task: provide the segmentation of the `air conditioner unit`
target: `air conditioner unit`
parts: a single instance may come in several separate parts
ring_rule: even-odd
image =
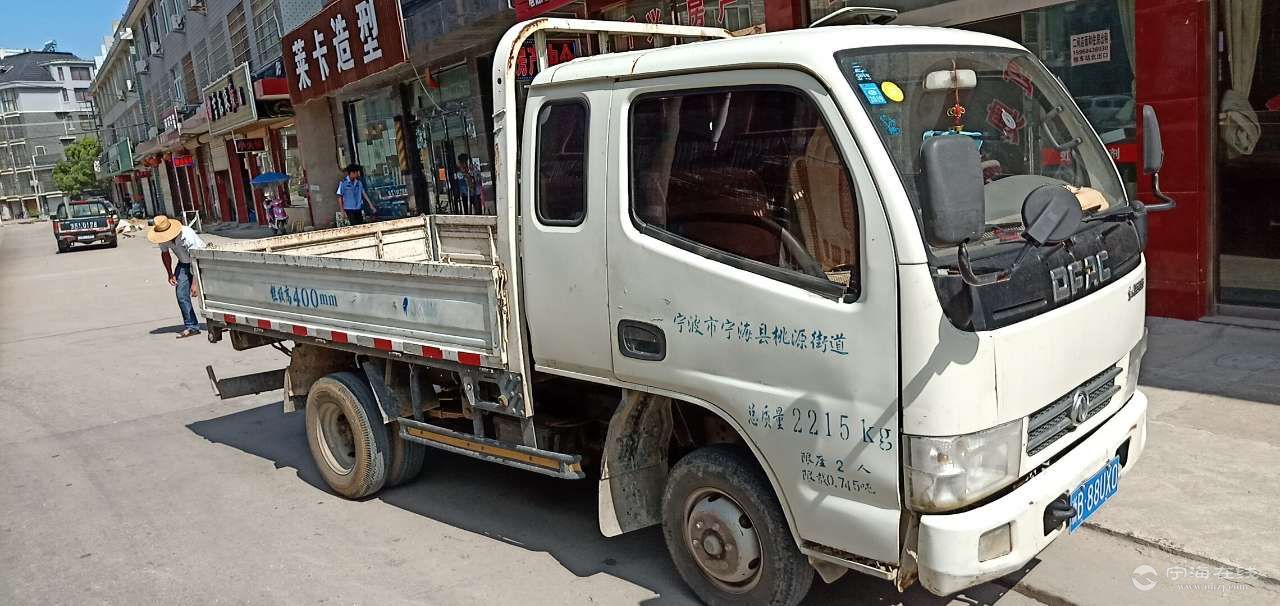
[[[149,63],[144,59],[140,59],[135,62],[135,69],[137,73],[144,74],[148,73]]]
[[[162,48],[160,43],[156,41],[152,41],[150,44],[150,51],[152,55],[159,56],[163,55]]]
[[[170,31],[182,31],[184,26],[184,20],[182,15],[170,15]]]
[[[127,97],[127,93],[126,90],[122,89],[118,91],[117,97],[119,101],[125,101]]]
[[[126,79],[126,92],[134,92],[135,88],[134,80],[130,79]]]

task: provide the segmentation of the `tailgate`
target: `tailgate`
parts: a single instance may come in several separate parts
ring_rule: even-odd
[[[351,344],[395,342],[394,350],[421,355],[424,347],[479,354],[485,366],[503,366],[504,346],[500,301],[500,269],[490,264],[391,261],[230,250],[209,249],[194,251],[202,293],[202,315],[216,322],[225,322],[228,316],[244,318],[252,325],[303,335],[323,335],[325,331],[337,331],[350,335]]]

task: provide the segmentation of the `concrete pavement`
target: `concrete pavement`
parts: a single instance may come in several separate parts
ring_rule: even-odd
[[[223,402],[213,398],[201,369],[209,363],[226,375],[281,367],[285,360],[272,350],[240,352],[199,339],[174,340],[178,312],[154,249],[141,237],[122,240],[119,249],[84,250],[57,256],[48,224],[6,225],[0,231],[0,457],[0,604],[293,603],[564,604],[685,604],[693,601],[670,563],[657,528],[606,540],[596,530],[594,485],[547,478],[433,451],[421,480],[363,501],[347,501],[328,493],[309,457],[300,414],[281,414],[278,392]],[[1181,456],[1201,460],[1184,446],[1209,434],[1235,446],[1264,443],[1279,411],[1232,391],[1239,400],[1225,405],[1199,381],[1176,387],[1156,369],[1157,350],[1171,356],[1159,369],[1191,356],[1154,340],[1144,380],[1152,383],[1152,435],[1146,456],[1097,520],[1097,525],[1058,541],[1021,572],[945,600],[915,589],[901,596],[886,583],[851,574],[832,586],[817,584],[808,604],[1254,604],[1280,601],[1277,587],[1260,578],[1201,581],[1180,573],[1223,560],[1259,569],[1270,555],[1258,537],[1275,524],[1253,521],[1277,501],[1259,485],[1238,490],[1244,463],[1221,457],[1221,481],[1197,490],[1209,472],[1184,478],[1165,466]],[[1205,492],[1229,489],[1230,504],[1208,500]]]

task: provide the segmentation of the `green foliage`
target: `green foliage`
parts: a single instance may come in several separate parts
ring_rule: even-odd
[[[91,137],[87,137],[66,146],[64,150],[65,154],[65,159],[58,162],[53,168],[53,180],[59,189],[71,196],[77,196],[87,190],[93,189],[97,185],[98,179],[94,170],[94,164],[101,154],[102,149],[98,139]]]

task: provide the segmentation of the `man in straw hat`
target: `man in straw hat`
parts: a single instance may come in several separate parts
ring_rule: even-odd
[[[159,246],[162,260],[168,275],[168,283],[175,287],[177,300],[183,319],[183,329],[176,337],[181,339],[199,334],[199,319],[194,310],[191,297],[198,293],[191,269],[192,259],[190,253],[192,249],[204,248],[207,244],[189,227],[184,225],[179,221],[163,215],[156,215],[152,226],[147,235],[149,240]],[[178,257],[176,267],[172,266],[172,256]]]

